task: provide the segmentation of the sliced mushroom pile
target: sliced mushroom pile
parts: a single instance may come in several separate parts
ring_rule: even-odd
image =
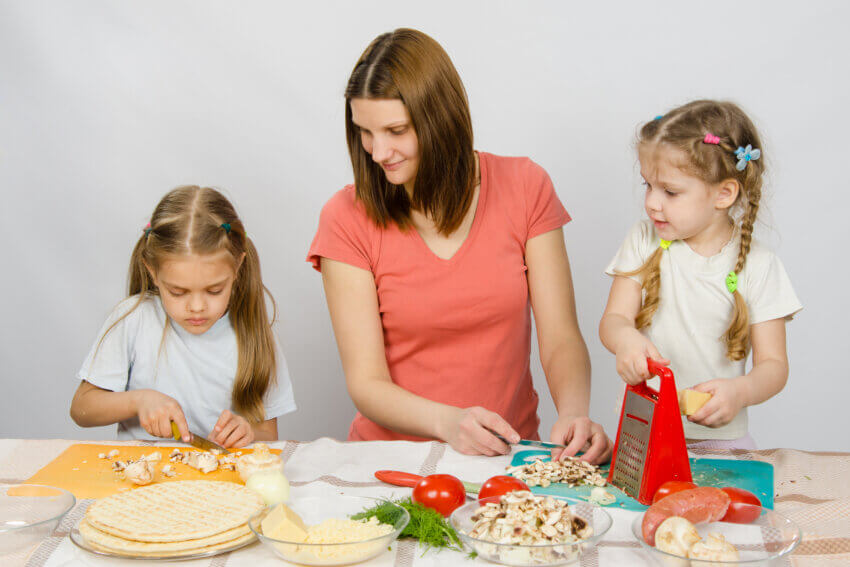
[[[564,483],[571,487],[582,484],[601,487],[607,484],[606,478],[601,475],[598,467],[574,457],[569,457],[564,461],[544,461],[538,459],[527,464],[506,468],[509,474],[523,481],[530,487],[538,486],[546,487],[553,483]]]
[[[502,496],[498,503],[488,503],[477,510],[471,519],[474,523],[469,535],[474,538],[501,544],[524,545],[537,545],[555,543],[568,543],[591,536],[594,530],[582,519],[573,515],[566,502],[550,497],[536,496],[528,491],[515,491]]]
[[[206,473],[219,469],[234,471],[236,468],[236,462],[241,452],[223,455],[210,451],[182,451],[176,448],[168,455],[171,462],[183,463],[200,471]]]

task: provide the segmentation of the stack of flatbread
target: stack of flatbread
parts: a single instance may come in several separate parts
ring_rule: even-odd
[[[249,518],[265,507],[262,498],[243,486],[232,482],[194,480],[163,483],[146,486],[99,499],[90,506],[78,527],[80,533],[89,545],[98,551],[127,556],[154,557],[177,557],[212,552],[237,546],[255,537],[246,524]]]

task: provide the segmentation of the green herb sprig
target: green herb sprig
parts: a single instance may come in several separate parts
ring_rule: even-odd
[[[410,498],[393,500],[388,500],[352,516],[353,520],[365,520],[375,516],[381,523],[393,525],[398,521],[402,514],[396,506],[402,507],[409,513],[410,521],[400,534],[400,538],[413,538],[418,540],[425,548],[426,553],[430,548],[445,548],[461,552],[463,551],[461,542],[456,532],[443,516],[434,510],[415,502]]]

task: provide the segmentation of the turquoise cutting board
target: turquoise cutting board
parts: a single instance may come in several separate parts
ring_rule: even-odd
[[[773,481],[774,483],[773,465],[764,462],[723,459],[690,458],[693,481],[700,486],[714,486],[718,487],[733,486],[747,490],[755,494],[766,508],[773,509],[774,504]],[[589,498],[592,487],[588,486],[569,487],[565,484],[555,483],[545,487],[536,486],[531,489],[535,494],[558,496],[585,500]],[[607,485],[606,490],[617,497],[617,501],[606,507],[619,507],[629,510],[644,511],[647,507],[617,488]],[[515,453],[510,466],[517,466],[527,463],[533,456],[544,455],[544,460],[549,460],[549,451],[531,450]],[[607,464],[601,468],[603,476],[607,476],[609,468]]]

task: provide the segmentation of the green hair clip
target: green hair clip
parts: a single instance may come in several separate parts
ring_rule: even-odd
[[[231,231],[231,225],[228,223],[223,223],[219,226],[225,230],[228,235]]]
[[[738,279],[738,275],[734,271],[730,271],[726,278],[725,283],[726,281],[726,286],[730,294],[734,294],[737,289]]]
[[[659,243],[660,248],[664,249],[665,250],[669,249],[670,245],[671,245],[672,241],[664,240],[665,239],[660,239],[660,245]]]

